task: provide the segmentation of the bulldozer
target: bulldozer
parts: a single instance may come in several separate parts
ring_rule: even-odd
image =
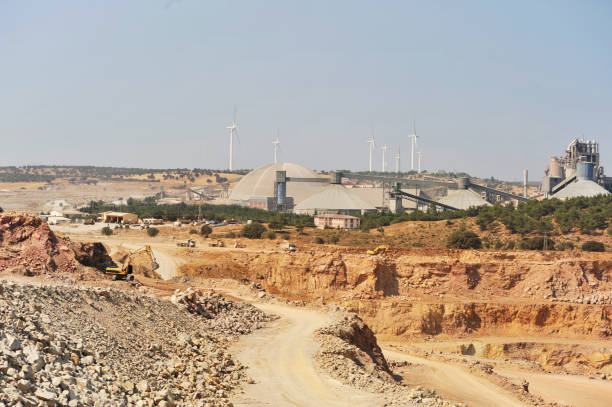
[[[377,246],[376,248],[372,250],[368,250],[367,252],[369,255],[373,255],[384,254],[388,251],[388,246]]]
[[[210,247],[225,247],[225,244],[223,240],[218,239],[218,240],[215,241],[210,243],[209,244]]]
[[[141,253],[145,253],[150,257],[151,263],[151,267],[152,271],[156,270],[160,267],[149,245],[145,245],[144,247],[131,252],[127,257],[123,263],[122,267],[108,267],[105,269],[105,273],[111,275],[113,281],[121,280],[132,281],[134,280],[133,270],[133,266],[131,263],[133,256]]]

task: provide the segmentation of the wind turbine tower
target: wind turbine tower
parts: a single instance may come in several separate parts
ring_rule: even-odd
[[[417,139],[418,137],[416,133],[416,129],[413,121],[413,132],[412,134],[408,136],[411,140],[411,170],[414,170],[414,152],[415,146],[417,143]]]
[[[376,145],[375,140],[373,134],[369,140],[367,140],[367,143],[369,143],[369,172],[372,172],[373,170],[373,155]]]
[[[396,173],[399,173],[400,171],[400,149],[398,146],[398,151],[396,157],[395,155],[396,167]]]
[[[225,128],[229,129],[229,171],[233,171],[233,139],[235,134],[237,136],[236,108],[234,108],[233,120],[231,125],[230,125]]]
[[[421,159],[422,151],[418,151],[418,172],[420,175],[421,171]]]
[[[280,143],[279,138],[277,133],[277,137],[276,140],[272,142],[274,150],[274,163],[276,166],[277,162],[277,154],[279,147]]]
[[[387,148],[388,148],[387,145],[385,145],[381,147],[382,153],[382,172],[385,172],[386,170],[386,157],[385,159]]]

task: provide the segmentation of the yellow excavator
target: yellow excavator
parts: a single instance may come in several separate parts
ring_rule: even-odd
[[[133,265],[131,263],[133,256],[138,254],[143,253],[147,254],[151,260],[151,267],[152,271],[158,270],[159,266],[151,249],[150,245],[145,245],[144,247],[134,251],[129,254],[126,258],[121,267],[108,267],[105,269],[105,273],[111,275],[113,281],[119,280],[134,281],[133,269]]]

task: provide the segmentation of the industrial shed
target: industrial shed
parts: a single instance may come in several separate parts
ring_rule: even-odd
[[[376,207],[370,203],[360,198],[351,190],[339,184],[328,184],[324,190],[306,199],[295,206],[294,212],[298,214],[305,214],[310,215],[330,213],[353,215],[359,215],[365,213],[376,212]]]
[[[130,224],[138,223],[138,215],[133,213],[115,212],[104,212],[102,214],[103,222],[107,223],[111,223]]]
[[[437,201],[441,203],[452,207],[458,209],[467,209],[471,207],[476,207],[485,205],[490,206],[492,205],[485,200],[477,193],[471,190],[467,189],[463,189],[451,190],[449,189],[446,196]]]
[[[241,179],[231,191],[229,197],[230,201],[250,206],[264,209],[268,209],[268,204],[267,199],[275,196],[275,191],[276,171],[286,171],[286,177],[313,179],[320,178],[317,173],[307,168],[295,163],[279,163],[277,164],[271,164],[260,167],[250,172]],[[302,201],[312,195],[322,191],[328,185],[323,182],[288,182],[287,187],[286,196],[293,198],[296,204]]]

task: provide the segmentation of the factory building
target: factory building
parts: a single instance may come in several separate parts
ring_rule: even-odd
[[[465,188],[460,188],[456,190],[448,190],[446,196],[437,201],[441,203],[457,209],[465,210],[471,207],[476,207],[485,205],[490,206],[492,205],[484,199],[477,193],[469,189]]]
[[[577,196],[594,196],[612,190],[612,178],[604,176],[604,169],[600,164],[599,144],[595,141],[575,139],[568,146],[562,157],[551,156],[542,181],[542,192],[544,197],[554,197],[562,199]],[[568,188],[566,192],[560,193]]]
[[[601,195],[608,195],[609,193],[605,188],[593,181],[593,166],[591,163],[579,162],[577,164],[575,175],[575,181],[570,182],[551,196],[553,198],[561,199],[563,200],[578,197],[591,197]]]
[[[285,171],[286,177],[299,179],[314,180],[321,178],[316,172],[297,164],[291,163],[279,163],[266,165],[258,168],[245,175],[232,190],[229,196],[229,200],[233,203],[251,207],[272,210],[276,210],[276,195],[278,191],[275,191],[277,171]],[[321,192],[328,184],[324,182],[285,182],[286,190],[282,192],[286,199],[286,206],[290,208],[316,193]]]
[[[360,218],[354,216],[338,214],[322,214],[314,216],[314,223],[317,228],[321,229],[328,228],[332,228],[344,230],[354,230],[360,228]]]
[[[377,212],[376,207],[370,203],[360,198],[352,190],[345,187],[339,183],[330,183],[321,192],[317,193],[297,204],[294,209],[294,213],[310,215],[321,214],[335,214],[358,215],[366,213],[373,213]]]

